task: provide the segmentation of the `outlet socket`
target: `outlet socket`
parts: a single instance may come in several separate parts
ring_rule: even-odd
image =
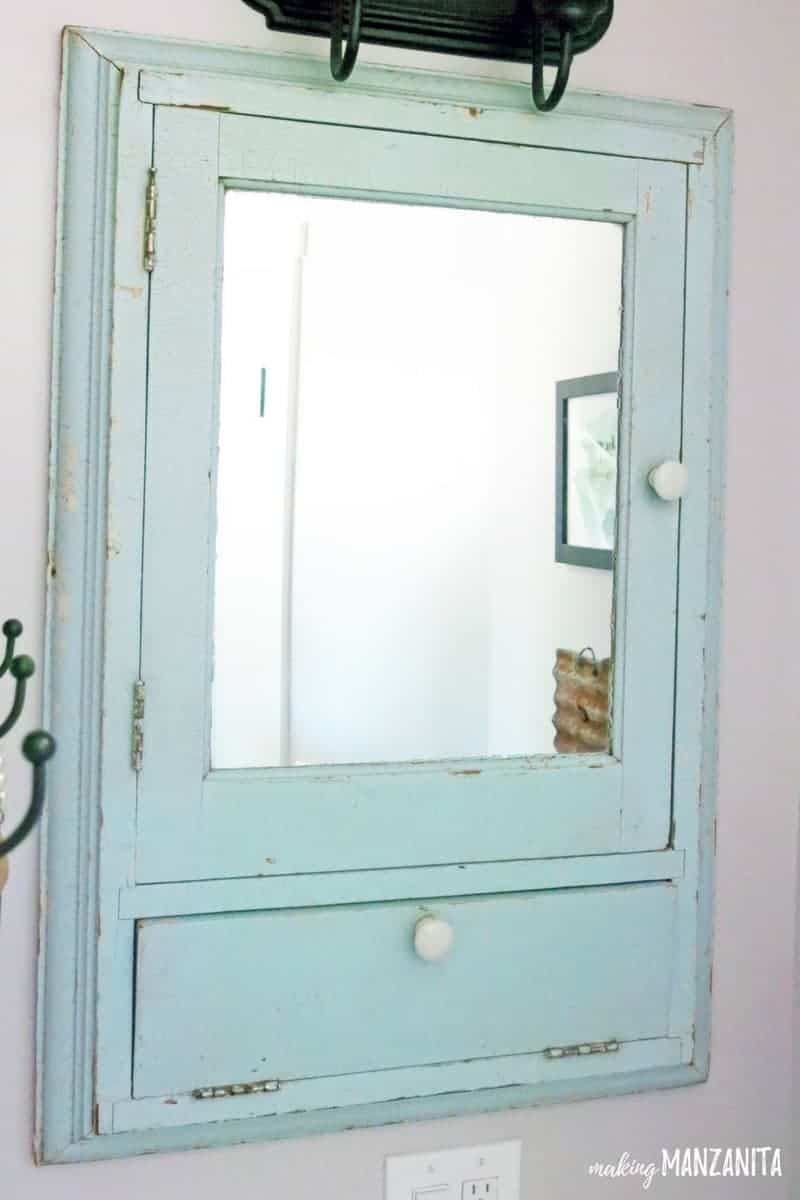
[[[500,1200],[499,1180],[495,1177],[463,1181],[461,1195],[462,1200]]]
[[[387,1157],[385,1200],[520,1200],[520,1143],[516,1141],[426,1154]]]

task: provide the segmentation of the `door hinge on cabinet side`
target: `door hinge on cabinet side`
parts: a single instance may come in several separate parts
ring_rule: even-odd
[[[151,167],[148,172],[148,182],[146,190],[144,232],[144,270],[151,273],[155,269],[156,258],[156,230],[158,193],[156,182],[157,168]]]
[[[194,1089],[191,1094],[193,1098],[199,1100],[229,1098],[240,1096],[268,1093],[274,1093],[280,1091],[280,1082],[276,1080],[266,1080],[268,1081],[250,1082],[214,1087],[207,1087]]]
[[[143,763],[144,742],[145,690],[145,683],[140,678],[133,685],[131,764],[135,772],[141,771]]]
[[[604,1042],[589,1043],[570,1046],[549,1048],[544,1051],[545,1057],[551,1059],[614,1053],[620,1051],[620,1044],[616,1039]]]

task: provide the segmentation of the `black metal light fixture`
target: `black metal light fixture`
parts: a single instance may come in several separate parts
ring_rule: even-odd
[[[330,37],[332,76],[344,82],[353,71],[361,42],[446,53],[532,63],[532,101],[540,111],[552,111],[560,101],[568,83],[573,57],[595,46],[611,26],[614,0],[243,0],[264,15],[268,27],[277,31]],[[557,67],[556,79],[549,94],[545,93],[544,66]]]

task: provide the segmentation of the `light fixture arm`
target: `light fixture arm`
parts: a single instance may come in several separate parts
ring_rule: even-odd
[[[532,96],[535,107],[541,112],[548,112],[556,108],[563,96],[569,80],[573,57],[582,39],[590,37],[593,29],[608,13],[610,5],[609,0],[531,0],[532,32]],[[558,51],[557,74],[550,94],[546,96],[544,88],[544,68],[546,56],[546,34],[551,30],[557,39]]]
[[[568,30],[561,32],[560,45],[560,57],[555,81],[549,95],[545,96],[544,85],[544,24],[534,12],[533,23],[532,54],[532,96],[535,107],[542,112],[549,112],[556,108],[564,94],[569,80],[573,57],[573,34]]]
[[[334,79],[340,82],[347,80],[355,67],[360,47],[362,8],[362,0],[350,0],[350,26],[346,49],[342,49],[344,37],[345,5],[348,0],[333,0],[334,7],[331,34],[330,59],[331,73]]]

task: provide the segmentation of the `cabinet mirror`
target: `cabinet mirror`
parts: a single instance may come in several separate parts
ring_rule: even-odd
[[[217,769],[548,754],[556,749],[601,750],[608,748],[613,572],[557,561],[553,544],[559,445],[554,399],[559,379],[617,372],[620,353],[623,228],[620,224],[478,210],[235,190],[226,194],[215,554],[212,766]],[[615,391],[572,401],[565,453],[570,542],[604,548],[611,563],[615,529],[618,398]]]

